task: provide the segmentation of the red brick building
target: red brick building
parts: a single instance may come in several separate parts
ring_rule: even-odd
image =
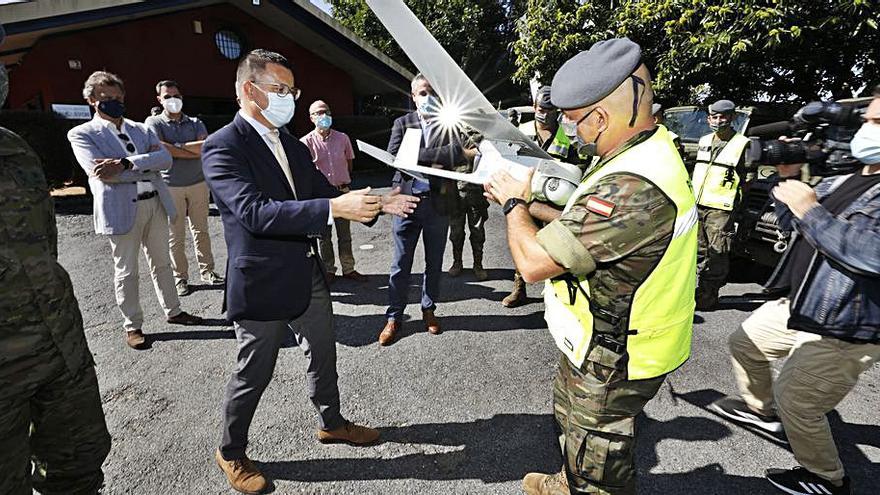
[[[32,2],[0,6],[0,15],[8,36],[0,51],[0,60],[6,64],[10,74],[10,92],[6,108],[49,111],[52,104],[83,104],[82,84],[93,70],[106,70],[120,75],[126,83],[127,117],[142,121],[156,104],[154,84],[163,79],[178,80],[185,99],[185,113],[202,116],[211,128],[227,123],[237,108],[234,90],[235,70],[240,56],[254,48],[272,49],[288,57],[294,63],[296,86],[303,90],[291,131],[300,136],[311,128],[306,109],[315,98],[327,101],[340,121],[360,113],[360,101],[373,94],[407,93],[411,74],[334,21],[307,0],[250,0],[246,1],[162,0],[142,1],[70,0]]]

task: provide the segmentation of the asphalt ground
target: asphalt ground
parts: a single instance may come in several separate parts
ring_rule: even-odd
[[[403,338],[388,348],[377,344],[387,302],[387,278],[391,260],[390,219],[385,215],[371,229],[358,224],[352,227],[357,269],[370,277],[366,284],[340,280],[332,285],[343,412],[350,420],[382,429],[382,443],[373,447],[325,446],[316,442],[317,417],[307,397],[304,378],[305,358],[295,344],[281,350],[273,379],[262,400],[250,432],[249,456],[275,481],[275,493],[464,494],[516,494],[527,471],[556,472],[562,464],[553,423],[551,384],[559,357],[543,321],[539,285],[529,286],[529,305],[507,310],[499,302],[509,292],[513,273],[501,210],[494,206],[487,227],[486,263],[491,279],[478,283],[469,270],[456,279],[444,275],[438,313],[445,331],[437,337],[424,331],[417,301],[420,278],[414,275]],[[220,402],[237,353],[234,335],[221,313],[221,289],[201,285],[182,301],[183,309],[209,319],[202,328],[166,325],[142,257],[140,290],[151,349],[137,352],[126,347],[112,286],[113,269],[108,240],[93,233],[90,208],[61,208],[58,217],[60,262],[70,272],[83,315],[88,341],[96,360],[103,404],[114,445],[105,464],[106,494],[234,494],[212,458],[220,438]],[[726,344],[727,337],[760,302],[748,295],[759,291],[758,284],[745,282],[725,286],[720,310],[696,314],[692,358],[667,381],[638,422],[637,464],[641,494],[775,494],[763,475],[765,468],[795,466],[792,454],[784,448],[717,418],[704,408],[711,400],[735,391]],[[864,374],[858,385],[830,416],[841,455],[858,494],[874,495],[880,464],[880,373],[876,368]],[[215,256],[221,272],[227,256],[219,217],[209,218]],[[419,273],[424,266],[420,243],[413,273]],[[191,248],[191,281],[199,282]],[[470,252],[466,247],[465,266],[470,267]],[[444,268],[452,264],[449,248]]]

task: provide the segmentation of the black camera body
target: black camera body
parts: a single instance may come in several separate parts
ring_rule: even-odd
[[[771,165],[809,163],[810,174],[814,176],[830,176],[850,173],[861,167],[861,163],[851,156],[849,143],[861,125],[864,108],[833,102],[811,102],[797,111],[790,121],[770,124],[754,127],[749,132],[751,141],[746,158],[747,163],[754,165]],[[775,139],[760,139],[771,135],[784,135],[795,140],[786,142]]]

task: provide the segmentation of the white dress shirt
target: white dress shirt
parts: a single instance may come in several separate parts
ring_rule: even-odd
[[[119,137],[120,134],[124,134],[130,137],[128,130],[130,126],[128,119],[124,119],[120,131],[112,121],[102,118],[96,113],[94,117],[98,122],[108,128],[109,131],[113,133],[127,157],[140,153],[145,153],[150,150],[144,150],[140,151],[136,149],[133,153],[127,149],[127,145],[135,146],[131,140],[127,142]],[[136,182],[138,195],[149,192],[156,191],[153,185],[148,179]]]
[[[282,171],[289,181],[296,197],[296,191],[292,176],[292,172],[289,167],[289,162],[282,147],[276,147],[272,140],[270,133],[280,131],[267,128],[266,126],[246,114],[245,112],[239,111],[239,115],[255,129],[264,141],[267,146],[276,158],[278,164]],[[328,205],[328,216],[327,225],[333,225],[332,205]],[[279,153],[284,153],[283,158],[276,155],[276,148]]]

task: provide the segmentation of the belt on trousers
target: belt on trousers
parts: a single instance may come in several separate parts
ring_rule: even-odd
[[[137,195],[136,200],[139,201],[150,199],[154,197],[158,196],[158,192],[154,190],[153,191],[149,191],[141,193]]]

